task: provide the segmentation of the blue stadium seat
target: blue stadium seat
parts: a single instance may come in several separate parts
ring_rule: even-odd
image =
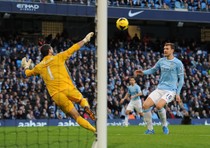
[[[21,60],[17,60],[16,63],[18,68],[22,67],[21,66]]]
[[[137,2],[137,0],[133,0],[133,4],[136,5],[137,5],[138,0]]]
[[[6,48],[0,48],[0,54],[1,56],[5,56],[6,54]]]
[[[7,48],[9,47],[8,43],[4,42],[4,47]]]
[[[23,45],[19,44],[15,47],[19,50],[23,47],[21,46]]]
[[[148,3],[148,8],[151,8],[151,3]]]
[[[163,0],[163,4],[164,3],[169,6],[170,6],[171,2],[171,0]]]
[[[206,10],[206,3],[205,2],[201,2],[201,10]]]
[[[203,70],[202,72],[203,73],[201,74],[206,76],[207,75],[207,71]]]
[[[154,4],[154,8],[157,9],[161,8],[160,7],[160,5],[158,4]]]
[[[188,6],[188,10],[191,11],[192,11],[192,6]]]
[[[183,105],[186,110],[189,111],[189,108],[187,104],[185,102]]]
[[[175,1],[170,1],[169,7],[172,9],[176,8],[175,7]]]
[[[141,3],[141,7],[144,8],[145,7],[145,3]]]
[[[181,6],[181,3],[179,1],[175,1],[175,8],[179,8],[180,10]]]

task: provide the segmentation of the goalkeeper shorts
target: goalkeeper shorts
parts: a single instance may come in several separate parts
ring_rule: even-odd
[[[56,105],[60,107],[63,112],[68,113],[74,108],[74,104],[75,102],[77,103],[82,102],[80,101],[84,98],[83,97],[82,95],[77,88],[72,88],[74,89],[66,89],[60,92],[59,92],[52,96],[53,101],[57,104]]]

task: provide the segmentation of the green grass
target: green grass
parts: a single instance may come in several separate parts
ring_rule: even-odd
[[[22,148],[90,148],[95,138],[93,133],[86,130],[80,127],[51,127],[47,126],[49,127],[23,127],[19,128],[15,127],[1,127],[0,130],[0,148],[4,147],[5,148],[17,148],[15,147]]]
[[[194,126],[196,125],[188,126],[177,125],[175,126],[169,125],[170,135],[164,135],[160,126],[154,126],[155,131],[155,135],[145,135],[143,134],[146,128],[141,126],[128,126],[130,127],[110,126],[108,128],[108,148],[168,148],[210,148],[210,126]],[[80,127],[29,127],[25,128],[9,127],[0,127],[0,147],[3,148],[59,148],[90,148],[94,139],[94,134]]]
[[[173,125],[169,126],[170,131],[170,135],[165,135],[162,133],[162,129],[159,125],[154,127],[155,133],[154,135],[145,135],[144,132],[146,128],[141,126],[119,127],[109,127],[108,132],[108,147],[111,148],[165,148],[210,148],[210,126],[188,126],[184,126],[180,125],[172,126]]]

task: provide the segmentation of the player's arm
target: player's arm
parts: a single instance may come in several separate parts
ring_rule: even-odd
[[[141,91],[140,93],[136,94],[132,96],[131,95],[131,99],[135,98],[139,96],[143,96],[142,95]]]
[[[27,77],[34,76],[38,74],[35,72],[35,68],[32,69],[30,70],[31,69],[26,69],[24,72]]]
[[[143,71],[144,76],[145,75],[154,74],[156,72],[160,69],[160,60],[151,68]]]
[[[176,95],[176,100],[177,102],[181,102],[180,93],[184,83],[184,67],[182,63],[181,64],[177,66],[178,76],[178,81]]]
[[[91,38],[94,34],[95,33],[91,32],[89,33],[88,33],[84,39],[78,42],[69,48],[65,51],[61,53],[62,58],[65,60],[69,58],[73,53],[77,51],[85,44],[89,42]]]
[[[31,63],[32,62],[30,58],[28,62],[26,59],[26,57],[24,57],[21,62],[21,65],[24,69],[24,74],[28,77],[32,76],[33,75],[37,75],[35,68],[34,68],[30,70],[29,68],[31,64]]]
[[[160,64],[160,60],[155,64],[156,65],[151,68],[146,70],[143,70],[139,69],[141,70],[136,70],[134,73],[135,76],[139,75],[144,76],[142,75],[147,75],[152,74],[156,72],[160,69],[160,66],[159,62]]]
[[[126,100],[124,99],[128,99],[129,95],[130,97],[129,93],[126,93],[126,94],[123,99],[120,100],[120,104],[121,104]]]

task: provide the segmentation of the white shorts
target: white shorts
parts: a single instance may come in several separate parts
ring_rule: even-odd
[[[138,100],[131,100],[128,105],[126,109],[127,110],[135,111],[133,110],[135,109],[137,113],[142,113],[143,109],[142,111],[142,103],[140,99],[136,99]]]
[[[164,99],[167,103],[172,102],[170,101],[174,100],[176,93],[172,91],[167,90],[163,90],[157,89],[153,91],[148,97],[152,99],[155,105],[159,102],[160,99]]]

